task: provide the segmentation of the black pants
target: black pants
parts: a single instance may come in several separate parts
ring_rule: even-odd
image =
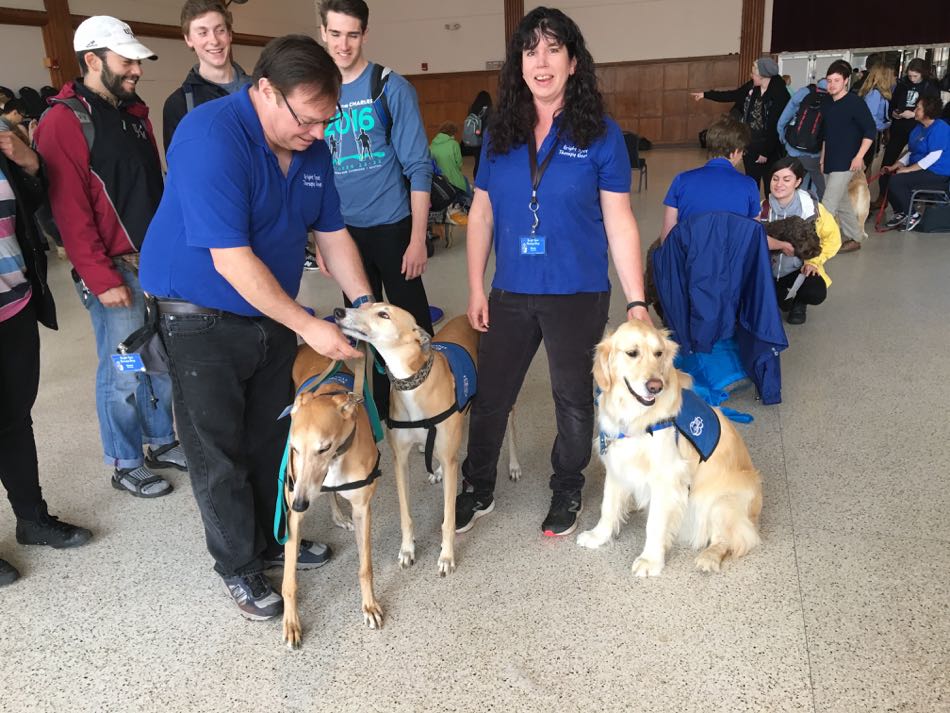
[[[13,317],[0,323],[0,479],[17,518],[34,519],[42,501],[41,489],[39,483],[37,453],[32,424],[31,411],[38,392],[40,369],[40,343],[35,308],[30,304]]]
[[[888,195],[888,200],[895,213],[909,213],[911,196],[914,190],[929,188],[947,190],[950,181],[950,177],[939,175],[928,170],[923,170],[897,174],[891,177]]]
[[[178,435],[187,457],[192,487],[204,525],[207,547],[215,562],[215,570],[225,576],[256,573],[263,569],[262,554],[280,550],[271,533],[277,496],[277,477],[290,420],[277,418],[293,398],[292,368],[296,353],[296,337],[292,331],[267,318],[162,315],[162,337],[169,355]]]
[[[410,243],[412,221],[410,216],[396,223],[365,228],[346,226],[358,248],[375,300],[380,302],[385,298],[388,302],[409,312],[415,319],[417,324],[431,335],[433,330],[427,297],[421,277],[407,280],[401,271],[403,256]],[[380,416],[385,418],[389,411],[389,383],[386,376],[374,370],[374,399]],[[350,307],[352,303],[344,296],[345,306]]]
[[[825,301],[827,294],[827,286],[822,277],[818,274],[807,276],[793,299],[786,299],[786,295],[800,273],[795,271],[776,280],[776,289],[778,301],[781,309],[785,311],[789,310],[794,303],[802,303],[808,305],[818,305]]]
[[[497,464],[509,414],[515,403],[529,366],[542,340],[546,350],[555,409],[557,433],[551,456],[553,472],[549,484],[554,491],[581,490],[585,481],[583,470],[590,462],[594,423],[592,369],[594,348],[603,335],[609,309],[609,293],[583,293],[571,295],[531,295],[492,290],[489,301],[490,329],[481,338],[478,354],[478,390],[473,402],[469,427],[468,455],[462,466],[465,487],[487,495],[493,492],[497,476]],[[547,417],[529,409],[516,412],[516,419],[543,419]]]
[[[894,119],[891,124],[888,141],[885,147],[881,164],[882,168],[893,165],[900,156],[907,143],[911,132],[916,125],[916,119]],[[879,188],[881,197],[887,191],[892,177],[888,175],[881,175],[879,179]]]

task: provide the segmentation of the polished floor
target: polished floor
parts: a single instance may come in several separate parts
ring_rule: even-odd
[[[95,530],[93,543],[72,552],[19,547],[11,514],[0,520],[0,554],[18,566],[24,578],[0,591],[0,712],[296,711],[553,711],[901,713],[950,711],[950,447],[945,412],[950,401],[947,267],[950,263],[950,235],[873,234],[862,251],[834,258],[827,267],[834,281],[827,303],[809,311],[807,324],[787,329],[791,346],[783,360],[784,402],[765,408],[745,390],[731,404],[756,418],[741,430],[766,481],[761,547],[713,577],[693,571],[691,553],[675,547],[661,578],[636,580],[629,571],[644,538],[644,516],[636,513],[614,544],[596,552],[542,537],[538,528],[547,508],[553,409],[543,351],[536,359],[518,403],[523,480],[499,480],[495,512],[457,540],[457,572],[441,580],[437,573],[441,492],[425,481],[421,456],[415,456],[412,493],[417,539],[417,564],[406,571],[397,566],[399,527],[390,453],[383,448],[383,478],[374,503],[373,542],[377,594],[385,611],[384,629],[372,632],[361,625],[353,534],[333,527],[325,500],[313,508],[304,532],[332,544],[337,556],[327,567],[300,575],[304,646],[292,653],[280,643],[280,621],[254,623],[241,619],[212,570],[186,474],[171,473],[176,492],[156,501],[137,500],[113,490],[101,461],[93,397],[94,337],[63,264],[54,260],[52,282],[60,307],[60,332],[43,331],[43,376],[35,416],[44,491],[54,513]],[[651,187],[632,199],[645,246],[659,231],[664,193],[674,173],[702,162],[699,150],[655,150],[647,154]],[[425,278],[431,300],[453,315],[466,308],[464,230],[453,247],[436,252]],[[339,299],[332,282],[306,273],[301,300],[326,313]],[[581,527],[591,527],[598,516],[604,469],[592,459]],[[614,294],[611,324],[622,319],[623,296]]]

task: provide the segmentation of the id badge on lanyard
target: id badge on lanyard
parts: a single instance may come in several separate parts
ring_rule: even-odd
[[[528,207],[532,215],[532,224],[530,234],[520,236],[519,253],[525,256],[546,255],[546,237],[537,230],[540,224],[539,213],[538,188],[542,178],[557,150],[559,139],[559,133],[556,137],[554,144],[541,164],[539,165],[537,159],[537,148],[533,131],[529,138],[528,144],[529,162],[532,184],[532,192]]]

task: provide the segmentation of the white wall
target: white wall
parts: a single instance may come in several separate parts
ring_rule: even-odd
[[[503,59],[505,50],[503,0],[480,3],[466,0],[368,0],[370,11],[369,32],[367,36],[366,54],[370,59],[383,63],[404,74],[417,74],[422,72],[421,63],[428,62],[428,73],[484,70],[486,61]],[[447,30],[444,25],[460,25],[458,30]]]
[[[43,64],[45,53],[42,30],[38,27],[0,25],[0,84],[16,91],[23,86],[29,86],[35,89],[51,84],[49,71]]]
[[[742,0],[563,0],[551,4],[563,10],[579,24],[596,62],[607,62],[729,54],[739,52]],[[464,0],[367,0],[370,7],[370,33],[367,38],[367,55],[405,73],[421,73],[420,63],[428,62],[430,72],[485,70],[485,61],[502,59],[505,53],[503,2],[499,0],[489,3],[476,3]],[[530,0],[525,3],[526,13],[540,3]],[[446,31],[445,24],[461,24],[460,30]]]
[[[44,0],[1,0],[0,5],[6,8],[26,9],[40,11],[45,11]]]
[[[276,36],[293,33],[317,34],[316,14],[312,0],[250,0],[246,5],[231,4],[230,9],[234,18],[234,31],[254,34]],[[121,19],[164,24],[178,25],[183,0],[69,0],[72,13],[82,15],[113,15]],[[0,0],[0,4],[5,4],[5,0]]]

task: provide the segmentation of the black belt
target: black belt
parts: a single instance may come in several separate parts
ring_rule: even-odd
[[[220,317],[232,314],[222,310],[205,307],[181,300],[158,298],[154,298],[154,302],[157,306],[160,315],[193,316],[205,316]]]

